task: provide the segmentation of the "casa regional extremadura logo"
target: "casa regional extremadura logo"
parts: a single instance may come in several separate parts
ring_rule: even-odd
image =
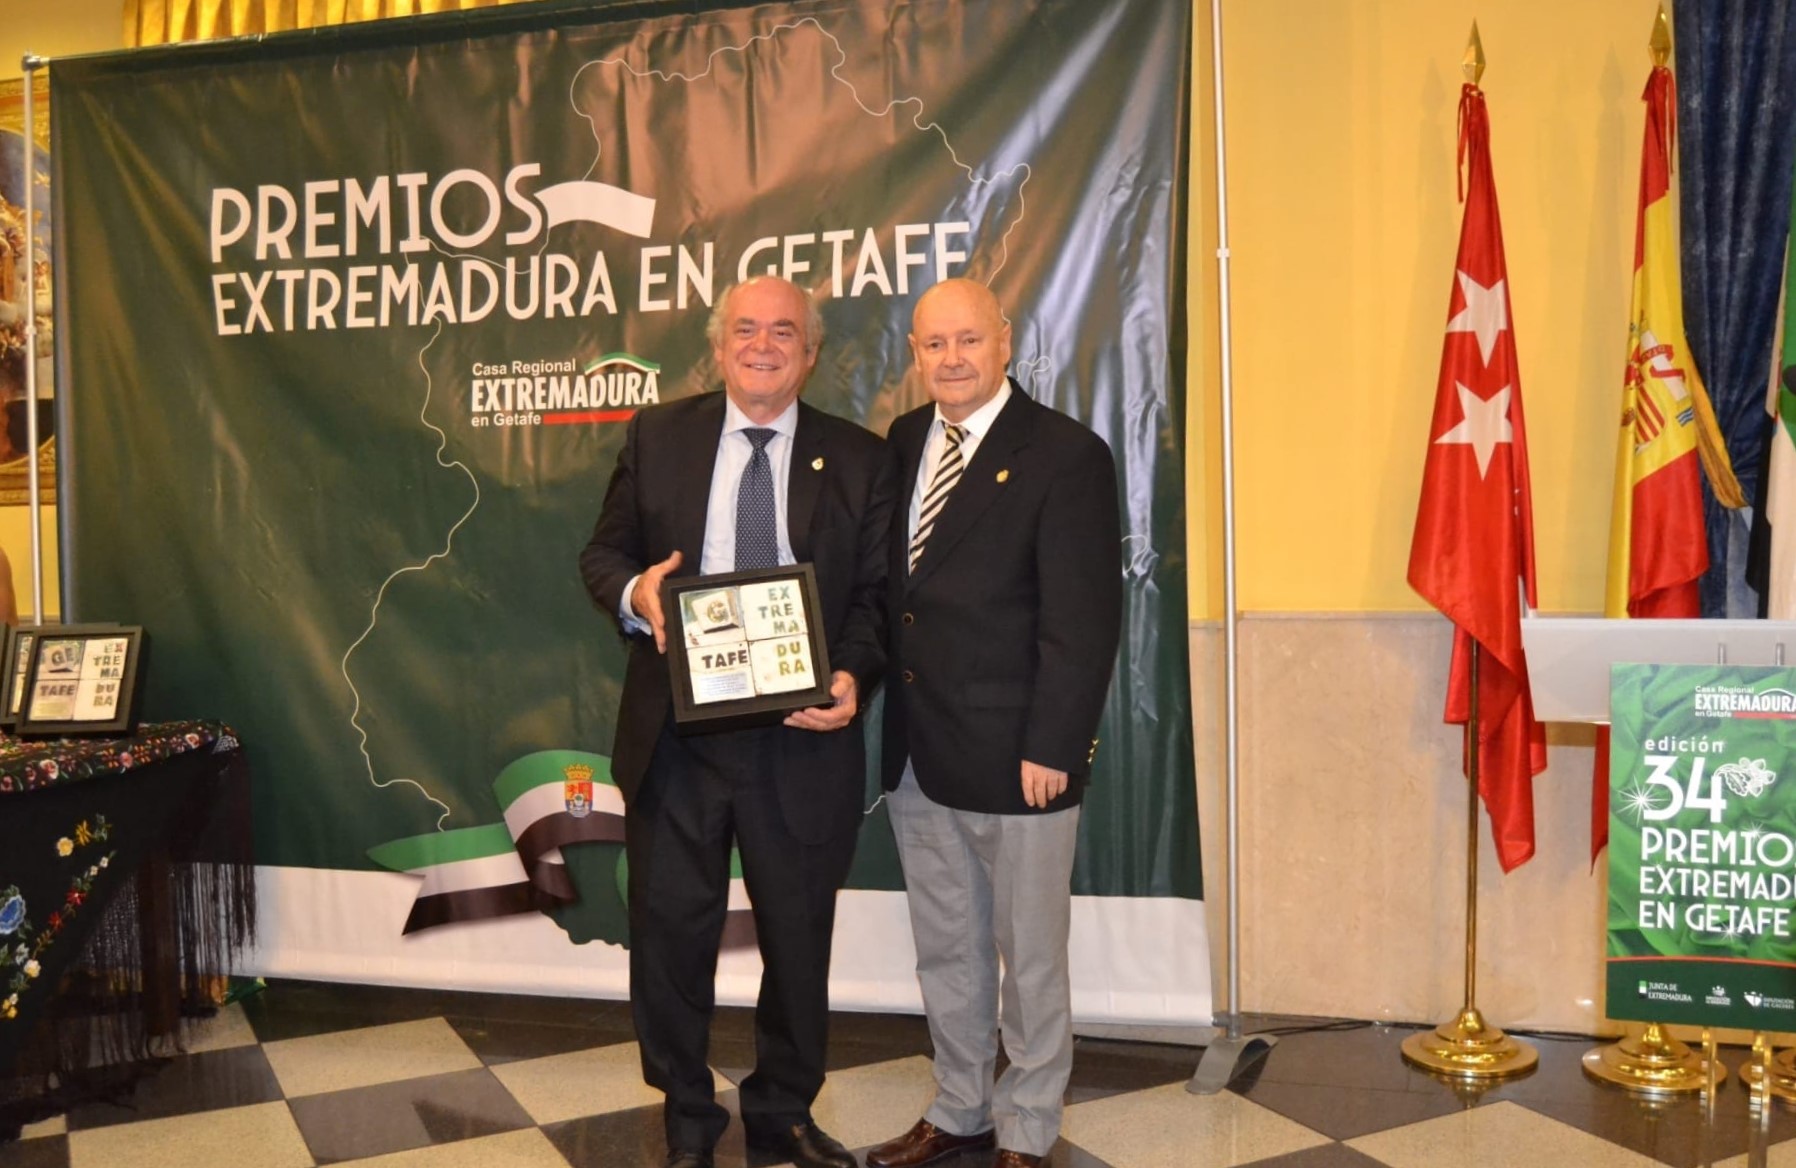
[[[470,366],[469,421],[474,428],[517,426],[581,424],[626,421],[637,409],[660,402],[660,364],[623,352],[612,352],[582,364],[573,359],[545,360],[476,361]]]

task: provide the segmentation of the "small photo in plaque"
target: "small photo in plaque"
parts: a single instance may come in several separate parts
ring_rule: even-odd
[[[27,667],[16,693],[8,695],[8,702],[16,701],[17,732],[20,737],[37,737],[127,734],[135,726],[138,685],[146,642],[142,627],[110,625],[47,625],[28,630],[34,634],[24,655]]]
[[[668,658],[673,688],[676,727],[683,732],[704,732],[780,722],[791,711],[830,703],[830,666],[820,627],[820,611],[811,564],[801,564],[777,568],[664,581],[663,611],[673,614],[680,627],[671,631]]]
[[[739,610],[736,590],[728,588],[707,588],[681,594],[680,598],[682,626],[686,645],[690,648],[716,644],[738,643],[746,639]]]

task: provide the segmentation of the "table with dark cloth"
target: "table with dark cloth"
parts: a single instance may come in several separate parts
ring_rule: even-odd
[[[240,744],[230,729],[214,721],[147,724],[129,738],[26,741],[0,735],[0,1141],[17,1134],[19,1124],[121,1086],[131,1067],[142,1067],[163,1040],[176,1040],[181,1017],[210,1006],[234,955],[253,938],[255,909],[247,776]]]

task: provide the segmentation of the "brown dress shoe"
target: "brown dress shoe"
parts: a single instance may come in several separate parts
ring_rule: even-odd
[[[993,1168],[1040,1168],[1046,1157],[1040,1155],[1024,1153],[1009,1149],[1000,1149],[993,1163]]]
[[[866,1168],[918,1168],[962,1151],[992,1147],[995,1142],[994,1131],[966,1135],[956,1135],[942,1130],[925,1119],[920,1119],[912,1128],[898,1138],[875,1147],[865,1154]]]

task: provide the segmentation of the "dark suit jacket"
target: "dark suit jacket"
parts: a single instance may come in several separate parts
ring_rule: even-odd
[[[877,435],[800,402],[787,488],[787,537],[797,561],[814,564],[831,669],[849,671],[857,680],[861,708],[866,709],[883,674],[883,596],[887,534],[895,495],[894,470]],[[713,468],[725,415],[725,394],[716,391],[647,408],[632,418],[590,541],[579,557],[581,574],[597,606],[615,618],[629,579],[678,550],[684,558],[675,576],[699,575]],[[788,825],[799,837],[813,842],[855,827],[859,820],[865,769],[863,730],[858,720],[841,730],[825,734],[776,726],[765,732],[777,739],[775,778]],[[612,775],[627,801],[634,799],[671,708],[671,684],[667,665],[650,635],[632,635],[612,760]]]
[[[1081,799],[1119,640],[1122,600],[1120,525],[1115,465],[1107,445],[1086,427],[1029,399],[1013,380],[1012,393],[946,501],[914,574],[908,572],[907,508],[915,486],[934,405],[922,407],[896,420],[887,435],[901,484],[888,561],[890,647],[883,744],[883,785],[896,788],[908,755],[923,793],[944,806],[990,813],[1031,813],[1020,788],[1022,760],[1069,772],[1068,790],[1044,810],[1068,807]]]

